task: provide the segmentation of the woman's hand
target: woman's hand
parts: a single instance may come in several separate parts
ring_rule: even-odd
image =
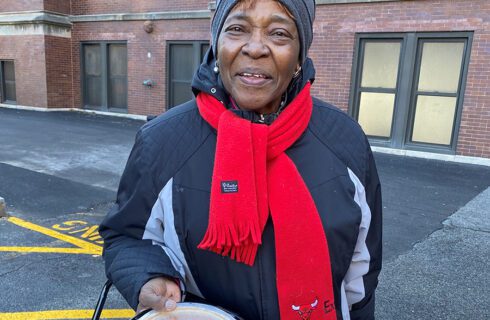
[[[176,308],[177,304],[181,299],[181,292],[179,287],[174,280],[164,277],[157,277],[159,278],[154,278],[145,283],[141,289],[139,296],[139,303],[137,307],[137,313],[150,308],[156,311],[172,311]]]

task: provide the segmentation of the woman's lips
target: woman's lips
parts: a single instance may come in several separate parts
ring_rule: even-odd
[[[271,77],[267,75],[260,73],[244,72],[242,72],[237,75],[242,82],[247,85],[252,86],[262,86],[271,81]]]

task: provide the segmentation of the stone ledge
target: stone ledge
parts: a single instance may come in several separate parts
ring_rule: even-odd
[[[72,24],[70,20],[69,16],[53,13],[45,11],[32,11],[28,12],[22,12],[4,13],[0,14],[0,25],[9,25],[32,24],[47,24],[54,25],[67,28],[71,28]]]
[[[184,11],[162,12],[140,13],[132,13],[110,14],[83,15],[77,16],[70,16],[70,21],[75,23],[80,22],[89,22],[112,21],[124,21],[147,20],[171,20],[194,19],[209,19],[211,16],[211,12],[208,10],[197,10],[193,11]]]

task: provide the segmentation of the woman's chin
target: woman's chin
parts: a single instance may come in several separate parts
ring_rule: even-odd
[[[271,113],[275,111],[274,109],[275,109],[272,105],[270,100],[268,99],[257,99],[255,96],[254,99],[235,99],[235,101],[239,107],[243,110],[250,111],[252,111],[264,114]]]
[[[257,88],[253,89],[249,88],[239,88],[243,90],[234,90],[232,96],[237,105],[243,110],[254,111],[263,114],[267,114],[275,112],[279,106],[282,94],[274,94],[273,89],[269,88]]]

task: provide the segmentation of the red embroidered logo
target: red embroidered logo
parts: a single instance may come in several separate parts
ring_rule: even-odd
[[[312,313],[316,308],[318,304],[318,299],[316,299],[313,303],[304,305],[296,306],[297,305],[292,305],[292,310],[297,311],[302,320],[309,320]]]

